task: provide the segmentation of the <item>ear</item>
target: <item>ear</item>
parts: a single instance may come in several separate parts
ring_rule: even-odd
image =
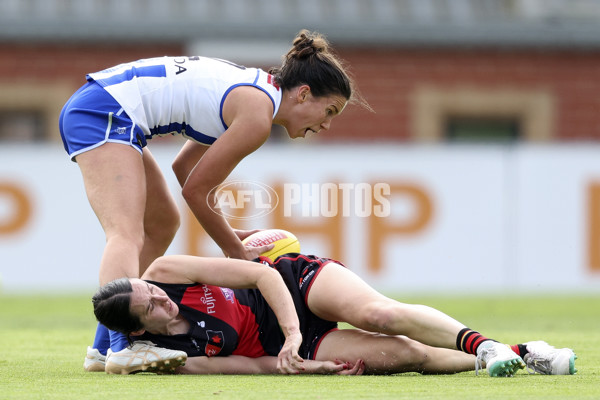
[[[141,328],[143,329],[137,330],[139,331],[131,332],[130,335],[133,336],[139,336],[145,333],[145,329]]]
[[[311,93],[311,90],[309,86],[305,84],[298,87],[297,94],[297,99],[300,104],[308,99]]]

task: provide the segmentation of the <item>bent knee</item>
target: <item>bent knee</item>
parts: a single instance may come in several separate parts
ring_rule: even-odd
[[[395,304],[389,304],[386,302],[375,302],[365,307],[362,312],[364,324],[372,330],[383,333],[396,333],[392,328],[404,319],[404,313],[402,308]]]

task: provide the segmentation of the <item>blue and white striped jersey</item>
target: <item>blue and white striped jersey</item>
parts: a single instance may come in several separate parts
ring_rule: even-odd
[[[119,65],[99,72],[87,74],[88,81],[95,81],[111,94],[129,116],[142,130],[148,140],[151,136],[181,133],[186,137],[207,145],[212,144],[227,128],[222,116],[222,110],[225,98],[232,89],[242,85],[253,86],[265,92],[271,99],[274,108],[273,117],[277,112],[281,102],[281,90],[273,81],[273,77],[263,70],[239,66],[224,60],[197,57],[164,57],[145,59]]]

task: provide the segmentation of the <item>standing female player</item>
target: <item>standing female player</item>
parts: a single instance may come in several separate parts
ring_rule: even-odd
[[[173,169],[182,187],[183,196],[198,220],[227,256],[252,260],[269,247],[245,247],[240,241],[250,232],[234,231],[223,217],[210,210],[208,196],[211,189],[222,183],[242,159],[259,148],[268,138],[273,123],[283,126],[291,138],[304,137],[307,133],[329,129],[332,119],[343,111],[347,103],[357,99],[352,82],[340,61],[331,52],[323,35],[302,30],[295,39],[281,66],[268,71],[235,65],[226,61],[200,57],[162,57],[128,63],[87,75],[87,83],[70,98],[64,107],[59,122],[65,149],[81,170],[88,199],[105,232],[106,243],[100,266],[100,285],[121,277],[139,277],[151,262],[167,250],[179,226],[178,210],[156,161],[146,146],[147,140],[160,135],[181,134],[188,139],[173,163]],[[103,370],[105,353],[109,345],[105,329],[99,325],[94,346],[89,349],[84,367],[88,370]],[[113,334],[110,345],[113,351],[128,351],[124,336]],[[158,358],[174,356],[170,352],[154,349]]]

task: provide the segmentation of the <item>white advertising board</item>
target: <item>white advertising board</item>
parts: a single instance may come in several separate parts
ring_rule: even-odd
[[[300,239],[304,252],[338,259],[378,289],[388,292],[448,292],[477,293],[507,291],[547,292],[600,291],[600,145],[509,146],[305,145],[295,143],[281,146],[266,146],[245,159],[229,177],[231,191],[222,190],[219,205],[224,212],[232,211],[231,224],[239,228],[281,228],[293,231]],[[95,288],[105,237],[86,199],[78,167],[70,162],[60,146],[1,145],[0,158],[0,290],[11,292],[35,291],[83,291]],[[194,221],[179,194],[179,187],[169,167],[178,148],[171,145],[150,145],[181,208],[182,226],[168,252],[215,256],[222,255]]]

